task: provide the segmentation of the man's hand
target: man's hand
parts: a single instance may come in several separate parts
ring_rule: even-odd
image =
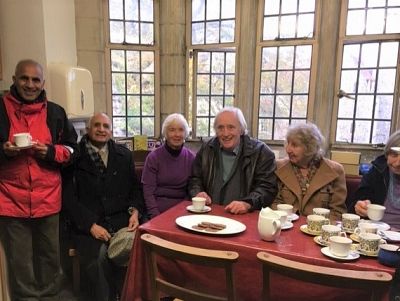
[[[372,202],[369,200],[358,200],[355,206],[355,210],[356,214],[360,215],[362,217],[367,217],[367,206]]]
[[[136,230],[139,225],[138,211],[136,209],[132,214],[129,219],[128,230],[126,231],[132,231]]]
[[[198,197],[202,197],[206,199],[206,205],[210,205],[212,202],[212,200],[210,196],[205,192],[200,192],[195,196]]]
[[[20,149],[16,149],[14,145],[9,141],[8,141],[3,144],[3,149],[6,156],[10,157],[14,157],[20,154]]]
[[[45,144],[38,142],[37,143],[33,145],[33,149],[35,152],[35,156],[41,159],[45,159],[46,156],[48,151],[48,146]]]
[[[244,214],[248,212],[250,210],[251,206],[249,203],[242,201],[235,201],[235,200],[233,201],[225,207],[225,210],[230,213],[235,214]]]
[[[107,242],[110,240],[111,236],[109,232],[104,228],[101,226],[94,223],[91,228],[90,231],[91,235],[96,239]]]

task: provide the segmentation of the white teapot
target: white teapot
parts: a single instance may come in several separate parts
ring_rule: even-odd
[[[258,224],[258,228],[259,234],[261,238],[262,239],[266,241],[274,241],[280,235],[281,229],[280,216],[270,208],[266,207],[261,209],[259,215]]]

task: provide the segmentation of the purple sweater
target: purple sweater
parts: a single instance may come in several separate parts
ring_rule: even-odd
[[[187,197],[187,186],[188,178],[191,173],[192,164],[194,159],[194,155],[188,148],[183,147],[179,156],[175,157],[170,154],[164,145],[150,153],[146,159],[142,175],[143,190],[146,207],[150,218],[152,218],[156,216],[170,208]]]

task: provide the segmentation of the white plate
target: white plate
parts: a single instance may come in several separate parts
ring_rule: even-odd
[[[197,232],[215,235],[221,235],[234,234],[239,233],[245,231],[246,227],[244,224],[233,219],[212,215],[187,215],[185,216],[181,216],[176,219],[176,224],[186,229]],[[192,227],[202,222],[208,222],[213,223],[222,224],[226,225],[226,228],[215,232],[210,232],[200,229],[196,229]]]
[[[397,242],[399,242],[400,240],[400,232],[392,231],[386,231],[382,230],[377,232],[379,233],[378,234],[382,236],[382,238],[388,241]]]
[[[378,226],[378,230],[385,231],[390,229],[390,225],[389,225],[386,223],[380,221],[364,220],[360,220],[359,224],[360,223],[369,223],[374,224]]]
[[[313,236],[321,235],[321,231],[316,232],[308,230],[308,228],[307,224],[303,224],[305,225],[300,226],[300,230],[304,233],[305,233],[309,235],[315,235]]]
[[[299,216],[297,214],[293,213],[289,216],[288,215],[288,220],[292,222],[298,220],[299,218]]]
[[[283,230],[285,230],[293,228],[293,223],[291,222],[287,222],[280,228]]]
[[[347,257],[342,257],[334,255],[330,252],[329,247],[323,247],[322,249],[321,247],[321,252],[325,255],[331,258],[339,260],[347,261],[354,260],[360,257],[360,254],[356,252],[351,251]]]
[[[203,210],[198,210],[193,207],[193,205],[190,205],[186,207],[187,210],[194,213],[205,213],[211,211],[211,207],[207,206],[204,206]]]

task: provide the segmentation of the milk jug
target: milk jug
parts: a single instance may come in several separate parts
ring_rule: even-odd
[[[258,225],[258,231],[261,238],[262,239],[266,241],[274,241],[280,235],[281,229],[280,216],[270,208],[266,207],[261,209],[259,214]]]

